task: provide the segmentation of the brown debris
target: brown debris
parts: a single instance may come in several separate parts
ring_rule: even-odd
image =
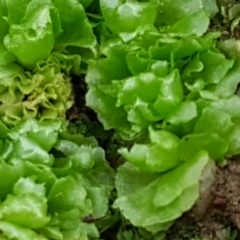
[[[219,217],[221,219],[220,224],[224,225],[228,224],[232,224],[240,230],[240,163],[236,161],[229,161],[228,165],[224,168],[219,168],[217,172],[215,185],[213,187],[212,193],[214,197],[212,204],[212,210],[209,215],[209,220],[213,219],[216,222],[215,218]]]

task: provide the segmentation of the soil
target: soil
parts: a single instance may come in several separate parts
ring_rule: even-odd
[[[218,240],[226,240],[231,239],[230,236],[224,236],[224,230],[229,226],[231,230],[235,229],[240,230],[240,162],[240,158],[236,157],[235,159],[229,160],[227,165],[224,167],[218,167],[216,174],[216,178],[211,190],[211,194],[208,196],[211,200],[209,204],[208,208],[204,215],[200,219],[194,215],[192,211],[187,213],[172,226],[168,232],[167,237],[168,240],[188,240],[195,239]],[[233,238],[236,239],[240,239],[240,238]]]
[[[70,122],[75,123],[79,121],[84,122],[92,121],[93,122],[97,121],[97,117],[94,111],[87,107],[85,101],[85,97],[87,90],[87,85],[85,81],[84,80],[84,76],[72,76],[71,82],[72,82],[73,91],[74,97],[74,104],[72,108],[68,110],[67,114],[67,118]]]

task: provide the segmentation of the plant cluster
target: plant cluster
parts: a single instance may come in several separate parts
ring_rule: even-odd
[[[0,5],[0,199],[0,238],[5,240],[77,240],[100,239],[102,232],[121,223],[116,236],[117,240],[165,239],[165,233],[178,218],[193,207],[201,196],[209,191],[214,180],[216,166],[225,163],[226,159],[240,153],[240,98],[238,90],[240,71],[239,43],[235,40],[217,43],[221,33],[209,31],[210,20],[219,11],[217,3],[212,0],[182,0],[176,1],[160,0],[24,0],[1,0]],[[68,132],[66,113],[74,104],[71,80],[72,75],[84,77],[87,85],[86,105],[96,112],[98,119],[106,130],[114,130],[114,140],[120,142],[118,152],[124,160],[123,164],[114,170],[105,159],[105,153],[94,138]],[[230,10],[233,29],[239,23],[239,5]]]

